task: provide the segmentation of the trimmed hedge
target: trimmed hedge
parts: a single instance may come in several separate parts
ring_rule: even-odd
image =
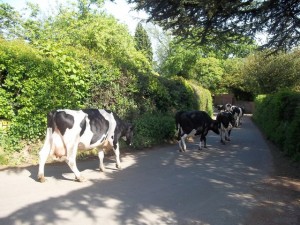
[[[256,97],[255,102],[255,111],[253,117],[255,121],[269,139],[274,143],[287,155],[292,158],[296,160],[300,160],[300,92],[295,92],[284,90],[286,91],[281,91],[275,94],[265,95],[260,95]]]

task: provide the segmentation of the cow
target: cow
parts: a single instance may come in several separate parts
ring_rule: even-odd
[[[204,143],[204,147],[207,148],[206,143],[206,136],[209,130],[211,130],[217,134],[219,134],[218,124],[216,120],[214,120],[204,111],[181,111],[176,113],[175,118],[176,123],[176,127],[178,134],[178,140],[180,151],[180,152],[184,152],[186,151],[186,147],[185,140],[187,137],[194,136],[200,136],[199,150],[203,149],[202,148],[202,140]]]
[[[228,103],[225,107],[226,111],[230,111],[233,115],[235,120],[235,124],[234,125],[235,127],[239,127],[241,124],[241,118],[243,117],[245,110],[244,108],[233,105],[232,105]]]
[[[104,154],[104,150],[113,149],[116,157],[116,167],[121,169],[119,146],[119,139],[123,137],[127,144],[131,145],[133,134],[133,126],[129,123],[123,121],[114,113],[110,111],[102,109],[88,109],[78,110],[63,109],[59,110],[55,110],[47,114],[47,129],[45,141],[43,146],[39,153],[39,164],[38,179],[41,183],[45,181],[44,172],[44,166],[49,155],[54,156],[59,159],[63,158],[67,163],[75,175],[75,179],[80,182],[85,180],[83,176],[80,173],[76,165],[76,157],[78,149],[81,150],[85,150],[97,148],[101,171],[105,171],[105,168],[103,164]]]
[[[225,112],[219,112],[217,115],[216,120],[218,123],[219,131],[221,139],[220,143],[225,144],[225,141],[230,141],[230,137],[231,131],[235,123],[235,121],[234,117],[232,113],[228,111],[223,111]],[[223,137],[224,134],[224,139]]]
[[[236,106],[233,105],[231,108],[231,112],[232,112],[235,119],[235,126],[238,127],[241,125],[241,119],[243,116],[245,111],[244,108],[243,108]]]

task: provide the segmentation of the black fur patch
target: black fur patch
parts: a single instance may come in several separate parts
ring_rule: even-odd
[[[64,135],[67,128],[71,129],[74,125],[74,118],[73,116],[68,114],[64,111],[58,111],[54,113],[53,117],[53,121],[56,125],[57,129],[60,131],[61,135]]]
[[[86,118],[85,118],[81,121],[80,125],[81,129],[80,134],[80,136],[82,136],[86,129]]]
[[[93,133],[93,136],[90,144],[93,144],[100,140],[101,137],[103,137],[103,135],[107,133],[109,126],[109,121],[106,120],[100,113],[98,109],[84,109],[86,110],[81,110],[88,115],[88,117],[92,133]]]

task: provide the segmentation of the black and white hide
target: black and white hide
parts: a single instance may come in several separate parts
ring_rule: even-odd
[[[123,122],[116,114],[110,111],[102,109],[93,109],[75,110],[63,109],[50,112],[47,116],[47,129],[45,142],[39,153],[39,166],[38,177],[39,181],[43,182],[45,181],[44,172],[44,167],[49,154],[57,158],[63,158],[74,173],[77,180],[82,182],[84,179],[81,175],[76,165],[76,157],[78,149],[85,150],[97,148],[100,164],[100,170],[102,171],[106,170],[103,164],[104,154],[104,150],[109,149],[113,149],[116,157],[116,167],[121,169],[120,159],[119,140],[122,136],[127,144],[131,144],[133,133],[133,128],[131,124]]]
[[[202,111],[181,111],[176,113],[175,117],[176,123],[176,128],[178,132],[178,139],[179,147],[181,152],[185,152],[186,151],[186,147],[185,140],[187,137],[200,136],[199,150],[203,149],[202,148],[202,141],[204,144],[205,149],[206,147],[206,136],[209,130],[211,130],[217,134],[219,134],[218,123],[217,121],[212,119],[206,112]]]
[[[230,141],[230,137],[231,131],[235,123],[235,120],[232,113],[227,111],[226,111],[218,113],[216,119],[218,123],[219,131],[221,139],[222,140],[220,140],[222,144],[225,144],[225,141]]]

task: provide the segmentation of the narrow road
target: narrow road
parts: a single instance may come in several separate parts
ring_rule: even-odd
[[[244,116],[242,128],[237,128],[232,131],[232,140],[224,146],[219,141],[219,137],[210,133],[207,139],[208,148],[201,151],[197,150],[198,142],[189,142],[187,152],[179,153],[177,144],[141,151],[134,150],[121,155],[123,170],[116,170],[113,157],[109,157],[104,160],[107,169],[107,173],[101,173],[98,168],[98,159],[78,162],[78,166],[88,181],[82,183],[74,182],[74,176],[65,163],[46,165],[45,170],[47,182],[41,183],[36,182],[37,166],[22,168],[0,169],[0,224],[7,225],[29,224],[34,225],[57,224],[71,225],[80,224],[102,224],[106,225],[143,224],[154,225],[158,224],[245,225],[300,225],[300,180],[276,175],[273,160],[269,147],[249,116]]]

